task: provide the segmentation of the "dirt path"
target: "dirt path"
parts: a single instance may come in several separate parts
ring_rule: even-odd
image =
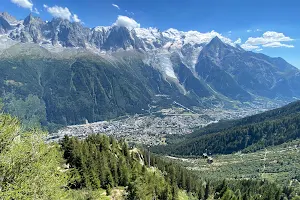
[[[124,198],[124,190],[118,189],[113,189],[111,197],[111,200],[123,200]]]

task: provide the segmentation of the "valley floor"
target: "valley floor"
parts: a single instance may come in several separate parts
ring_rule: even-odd
[[[221,106],[208,109],[195,109],[197,112],[191,112],[188,110],[181,107],[174,107],[166,109],[162,109],[154,112],[149,112],[148,114],[128,116],[124,116],[114,120],[96,122],[94,123],[88,123],[80,125],[74,125],[65,127],[55,133],[51,133],[49,140],[56,141],[63,138],[65,136],[63,135],[74,136],[81,138],[86,138],[88,135],[93,134],[100,133],[117,138],[124,138],[128,141],[138,144],[156,145],[165,144],[165,137],[168,135],[183,135],[192,133],[195,128],[204,127],[212,123],[215,123],[221,120],[225,119],[229,120],[236,119],[255,114],[267,110],[263,107],[248,107],[233,109],[226,109]]]

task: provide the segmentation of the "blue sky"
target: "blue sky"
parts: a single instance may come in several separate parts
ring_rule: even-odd
[[[173,28],[183,31],[195,30],[201,32],[209,32],[213,30],[234,41],[241,39],[240,45],[252,50],[276,57],[278,56],[282,57],[295,66],[300,68],[300,0],[1,0],[0,11],[6,11],[20,19],[22,19],[30,13],[30,10],[40,14],[34,14],[45,20],[51,20],[53,16],[59,12],[69,12],[62,15],[72,20],[80,20],[86,27],[94,27],[100,25],[107,26],[113,24],[120,15],[126,16],[132,18],[144,28],[151,27],[156,27],[162,30]]]

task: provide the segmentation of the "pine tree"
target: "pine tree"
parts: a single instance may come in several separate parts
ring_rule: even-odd
[[[238,200],[243,200],[242,195],[240,189],[239,189],[235,192],[237,199]]]
[[[30,132],[19,133],[20,128],[17,120],[6,115],[0,115],[0,139],[1,143],[0,158],[0,171],[1,177],[0,186],[1,190],[0,195],[0,199],[67,199],[67,194],[62,188],[67,186],[67,173],[63,172],[60,167],[61,163],[63,163],[61,152],[56,144],[46,144],[44,141],[45,134],[38,130],[33,130]]]
[[[210,194],[210,183],[211,182],[207,181],[205,189],[205,192],[204,199],[208,199]]]
[[[202,200],[204,197],[204,192],[202,187],[200,186],[199,188],[198,186],[197,193],[198,200]]]
[[[182,187],[180,188],[186,188],[186,173],[183,172],[185,171],[181,171],[180,175],[181,173],[180,183],[178,184]]]
[[[227,189],[224,194],[223,196],[222,194],[221,200],[237,200],[237,198],[233,192],[229,189]]]

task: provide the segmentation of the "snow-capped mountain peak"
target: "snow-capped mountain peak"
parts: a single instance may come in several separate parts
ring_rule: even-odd
[[[8,13],[7,12],[3,12],[1,13],[0,11],[0,16],[4,18],[10,25],[14,25],[18,23],[19,22],[16,18],[12,16]]]
[[[176,30],[178,29],[171,28],[167,30],[163,32],[162,31],[162,35],[166,38],[172,40],[181,40],[184,32],[180,31]]]
[[[19,22],[13,17],[6,13],[0,13],[0,17],[2,17],[2,34],[5,33],[14,28],[11,32],[10,37],[12,40],[26,42],[31,41],[39,44],[42,41],[51,41],[52,44],[60,44],[64,47],[80,47],[93,46],[99,50],[104,51],[108,49],[113,50],[117,50],[136,49],[148,51],[166,49],[170,51],[170,52],[179,51],[186,45],[194,46],[198,53],[199,51],[198,47],[209,43],[213,37],[217,36],[225,43],[235,46],[231,40],[214,31],[203,33],[196,31],[188,31],[186,32],[171,28],[164,31],[161,31],[156,28],[143,28],[137,27],[128,29],[115,23],[111,26],[98,26],[90,29],[82,26],[81,24],[55,18],[49,22],[45,22],[31,14],[26,18],[21,26],[15,26],[11,27],[7,24]],[[112,38],[111,34],[113,34],[114,41],[106,41]],[[107,47],[107,43],[114,46],[114,48]],[[118,45],[112,44],[115,42],[119,43]],[[125,42],[127,44],[121,44]]]
[[[108,26],[98,26],[96,27],[95,27],[91,30],[96,31],[106,32],[112,27]]]
[[[0,14],[0,52],[10,49],[9,53],[18,55],[18,48],[23,48],[24,53],[34,46],[39,52],[43,47],[46,53],[57,56],[58,51],[63,58],[66,52],[92,51],[111,63],[121,62],[123,67],[124,72],[137,69],[131,66],[144,67],[134,75],[142,74],[152,83],[151,88],[159,88],[152,94],[159,93],[168,86],[167,91],[171,92],[178,89],[184,95],[188,96],[197,102],[203,97],[220,96],[234,100],[251,101],[253,95],[271,98],[275,98],[284,96],[291,97],[300,97],[299,86],[300,82],[299,70],[280,59],[273,59],[264,55],[245,51],[229,39],[214,31],[203,33],[196,31],[180,31],[173,28],[163,31],[153,28],[129,27],[116,23],[111,26],[98,26],[94,28],[86,28],[82,24],[56,18],[46,22],[30,14],[24,21],[18,21],[18,25],[11,25],[16,22],[7,14]],[[164,85],[157,84],[156,82],[164,83]],[[135,83],[140,84],[140,80]]]
[[[142,39],[155,40],[159,39],[161,36],[161,35],[160,31],[156,28],[149,27],[151,28],[135,28],[134,31],[135,32],[137,37]]]

